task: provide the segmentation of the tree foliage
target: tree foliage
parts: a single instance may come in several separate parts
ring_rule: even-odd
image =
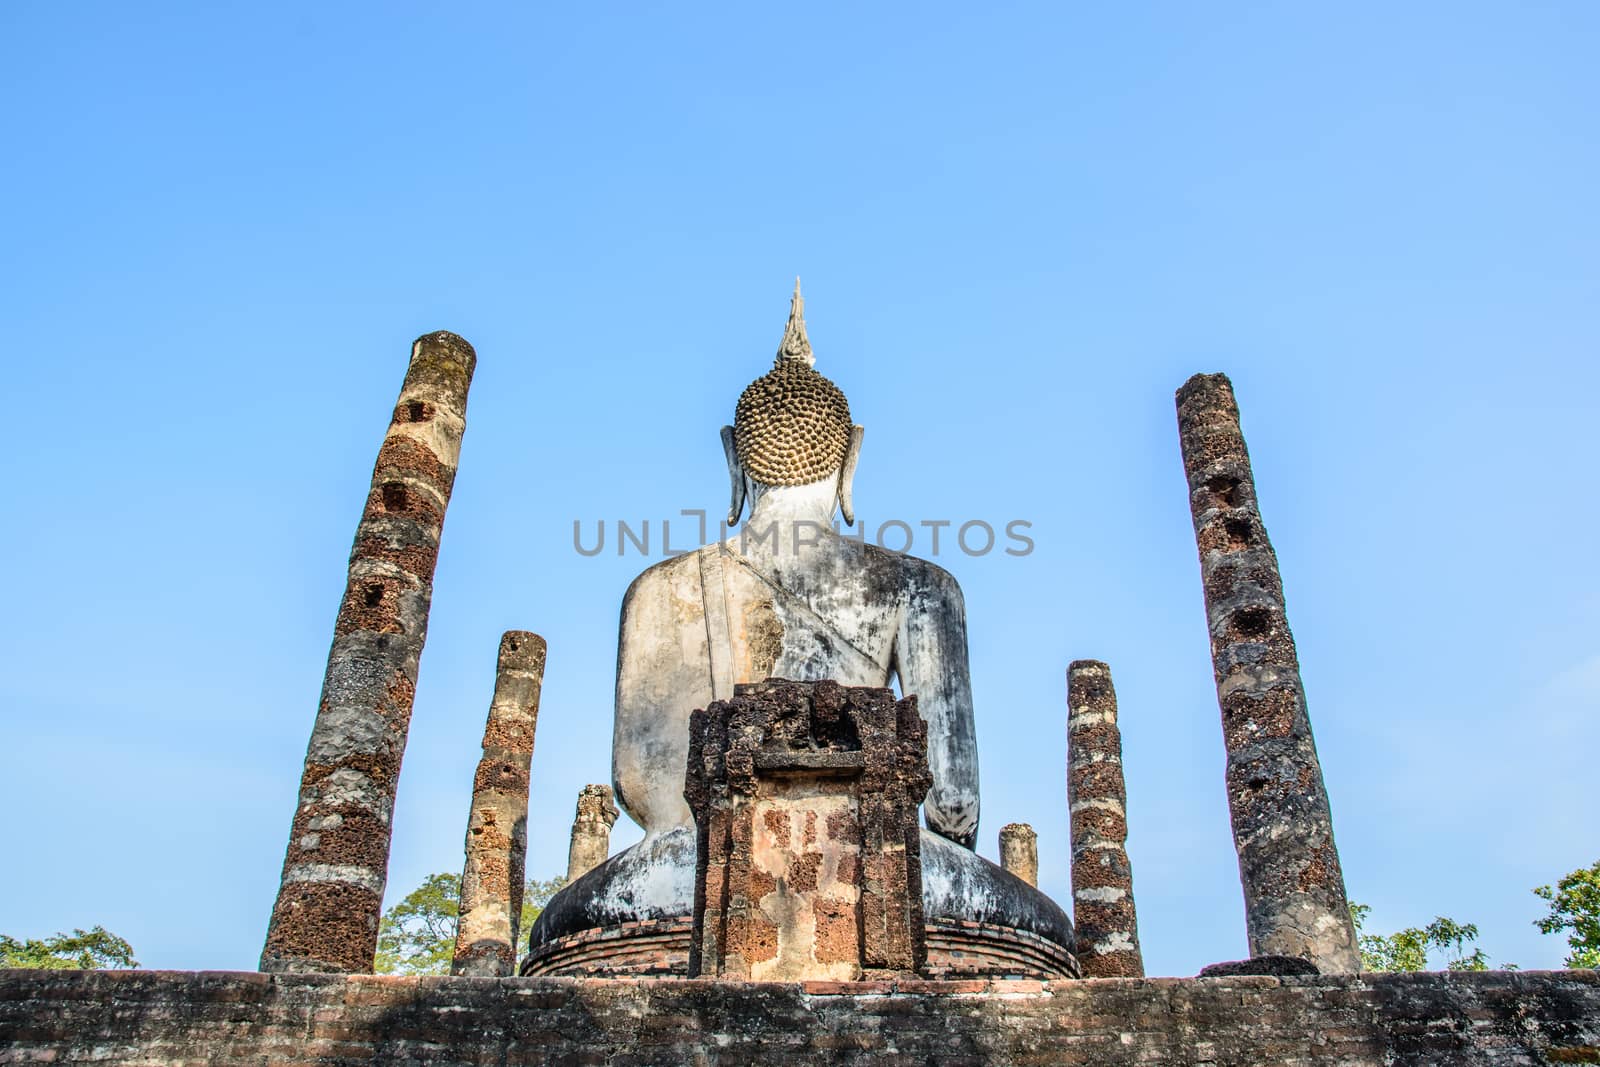
[[[460,876],[452,873],[436,873],[427,877],[423,883],[386,911],[381,919],[375,968],[377,972],[409,975],[448,974],[452,959],[460,893]]]
[[[375,970],[379,973],[414,975],[449,975],[453,956],[459,910],[460,876],[449,872],[429,875],[422,884],[385,912],[381,920]],[[521,937],[525,935],[548,901],[565,883],[564,876],[548,879],[530,879],[525,882],[519,930]]]
[[[19,940],[0,934],[0,968],[64,969],[138,968],[130,943],[96,924],[90,931],[75,929],[71,934],[61,933],[42,939]]]
[[[566,876],[557,876],[547,879],[529,879],[525,883],[519,930],[524,939],[531,927],[551,898],[566,885]]]
[[[1363,971],[1408,972],[1427,970],[1429,953],[1435,950],[1446,953],[1445,967],[1454,971],[1481,971],[1489,968],[1486,952],[1472,944],[1478,938],[1478,927],[1471,923],[1460,923],[1441,915],[1424,928],[1407,928],[1390,935],[1366,934],[1362,932],[1370,906],[1350,903],[1351,916],[1356,929]]]
[[[1600,968],[1600,859],[1590,867],[1577,869],[1565,876],[1553,887],[1547,885],[1533,889],[1534,893],[1549,904],[1550,914],[1534,922],[1542,933],[1550,934],[1568,931],[1567,944],[1571,951],[1564,961],[1568,968]]]

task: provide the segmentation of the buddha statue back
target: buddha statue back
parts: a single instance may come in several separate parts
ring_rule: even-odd
[[[532,947],[590,926],[687,917],[692,904],[696,839],[684,794],[691,712],[734,694],[734,685],[774,678],[898,689],[913,696],[927,726],[931,788],[924,801],[924,899],[928,917],[983,917],[1023,927],[1070,950],[1071,923],[1049,899],[973,853],[979,818],[978,767],[963,598],[954,577],[927,561],[840,535],[835,518],[854,523],[853,478],[864,438],[841,390],[815,370],[798,282],[773,370],[749,385],[737,403],[734,422],[720,431],[731,485],[730,529],[747,519],[729,538],[654,565],[633,580],[621,612],[613,744],[613,776],[617,805],[647,832],[644,840],[590,873],[553,899],[533,931]]]

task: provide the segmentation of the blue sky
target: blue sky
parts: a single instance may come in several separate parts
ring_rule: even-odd
[[[442,327],[465,335],[480,355],[396,815],[391,901],[432,871],[457,869],[499,633],[531,628],[551,645],[533,772],[531,874],[561,871],[577,789],[608,777],[617,605],[645,558],[573,552],[572,521],[659,520],[727,502],[717,429],[776,350],[794,275],[803,276],[818,367],[842,386],[867,434],[855,499],[865,520],[1031,521],[1031,556],[940,554],[966,591],[984,792],[980,852],[1010,820],[1039,828],[1043,888],[1068,899],[1063,670],[1074,657],[1109,660],[1121,699],[1136,893],[1149,972],[1180,975],[1247,953],[1223,784],[1223,750],[1171,395],[1191,372],[1226,370],[1239,392],[1266,522],[1280,557],[1349,890],[1383,931],[1445,915],[1477,923],[1492,960],[1557,966],[1564,946],[1535,932],[1532,888],[1600,857],[1593,802],[1600,713],[1600,583],[1594,540],[1600,277],[1600,76],[1594,63],[1600,9],[1588,3],[615,6],[455,5],[5,5],[5,295],[8,448],[0,686],[1,932],[26,937],[100,922],[131,940],[145,966],[251,969],[260,953],[356,518],[413,336]]]

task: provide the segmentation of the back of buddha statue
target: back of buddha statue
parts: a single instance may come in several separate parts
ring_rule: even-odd
[[[690,712],[733,694],[733,685],[776,677],[808,681],[831,679],[848,686],[888,686],[897,678],[902,694],[915,695],[929,728],[929,761],[934,783],[923,808],[929,828],[971,848],[978,818],[977,768],[963,604],[955,579],[934,564],[838,535],[833,526],[836,510],[852,521],[851,483],[862,437],[838,388],[812,369],[798,286],[775,369],[745,390],[732,425],[722,433],[734,493],[728,521],[737,522],[748,499],[751,517],[733,538],[657,564],[635,579],[624,598],[619,645],[612,770],[618,803],[651,837],[691,823],[683,795]]]

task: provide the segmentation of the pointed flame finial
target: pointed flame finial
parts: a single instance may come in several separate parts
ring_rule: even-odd
[[[787,360],[801,360],[808,366],[814,366],[815,361],[806,332],[804,317],[804,300],[801,290],[800,280],[797,275],[791,302],[791,311],[775,362],[775,366]]]

